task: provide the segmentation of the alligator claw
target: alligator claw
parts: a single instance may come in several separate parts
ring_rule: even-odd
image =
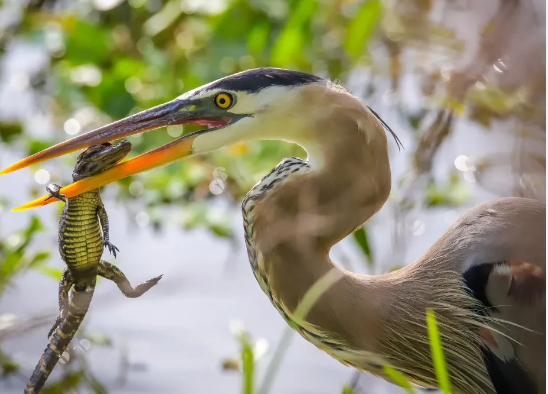
[[[119,252],[119,250],[116,246],[112,244],[108,241],[104,241],[104,246],[106,249],[107,247],[109,251],[116,259],[116,252]]]
[[[66,203],[66,196],[60,193],[60,191],[62,187],[60,185],[54,184],[50,184],[46,186],[46,191],[51,195],[49,196],[48,196],[46,200],[50,199],[51,198],[55,198],[62,201]]]

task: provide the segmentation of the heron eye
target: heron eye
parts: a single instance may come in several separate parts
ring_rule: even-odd
[[[233,98],[230,94],[226,93],[219,93],[219,94],[215,96],[215,103],[219,108],[223,109],[227,109],[232,106],[233,102]]]

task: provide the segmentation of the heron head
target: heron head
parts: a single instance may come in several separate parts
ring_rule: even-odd
[[[321,119],[328,117],[334,106],[329,100],[329,95],[323,95],[335,86],[327,80],[310,74],[289,70],[273,68],[257,68],[231,75],[190,91],[169,102],[141,112],[71,139],[37,153],[1,171],[0,175],[15,171],[40,162],[88,147],[166,126],[192,124],[206,126],[202,130],[186,135],[165,145],[117,165],[97,175],[85,178],[64,188],[62,192],[69,198],[129,176],[171,163],[187,156],[209,152],[234,143],[262,139],[279,139],[297,143],[307,149],[307,131],[316,126]],[[35,200],[33,206],[44,205]]]

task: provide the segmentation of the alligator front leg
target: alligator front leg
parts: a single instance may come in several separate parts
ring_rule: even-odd
[[[98,275],[115,282],[122,293],[127,297],[132,298],[136,298],[141,296],[151,288],[156,285],[163,276],[163,275],[158,276],[138,285],[134,289],[131,284],[123,272],[115,266],[105,261],[101,261],[98,266]]]
[[[109,252],[116,257],[116,252],[120,250],[109,241],[109,225],[108,216],[103,204],[102,205],[102,201],[98,206],[97,211],[101,225],[103,236],[104,247],[108,248]]]
[[[56,184],[50,184],[46,186],[46,190],[50,195],[46,200],[50,199],[51,198],[56,198],[66,203],[66,196],[60,193],[60,191],[62,187],[60,185]]]

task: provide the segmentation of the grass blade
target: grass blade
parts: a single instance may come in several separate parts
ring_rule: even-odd
[[[428,331],[433,362],[439,386],[441,390],[444,394],[451,394],[451,387],[446,362],[444,355],[441,341],[437,323],[434,311],[427,308],[426,315]]]
[[[299,303],[293,315],[294,324],[302,324],[308,313],[320,297],[334,284],[341,278],[341,274],[339,270],[335,269],[331,269],[318,280],[308,289],[303,298]],[[291,324],[286,329],[268,366],[263,379],[259,390],[259,394],[268,394],[272,385],[274,378],[278,371],[283,357],[289,347],[292,337],[295,332]]]
[[[362,225],[360,228],[353,232],[352,236],[356,242],[367,259],[368,266],[372,267],[374,263],[372,250],[369,241],[365,225]]]
[[[409,381],[405,378],[405,376],[400,373],[390,366],[386,365],[385,367],[384,365],[384,371],[389,378],[396,384],[406,390],[408,394],[417,394],[416,392]]]
[[[254,394],[254,356],[252,347],[249,341],[245,340],[242,343],[242,352],[241,356],[242,358],[243,380],[244,378],[243,387],[243,394]]]

